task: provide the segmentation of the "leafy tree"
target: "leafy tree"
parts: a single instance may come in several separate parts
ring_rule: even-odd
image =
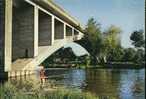
[[[93,58],[91,59],[93,59],[92,62],[94,64],[97,62],[96,57],[97,56],[99,55],[100,51],[100,47],[102,39],[101,32],[100,27],[101,29],[100,24],[97,23],[94,18],[90,18],[88,21],[87,26],[86,24],[85,35],[83,39],[84,43],[86,43],[85,46],[86,48],[89,52]]]
[[[89,53],[90,53],[92,57],[90,58],[92,59],[91,63],[94,64],[95,61],[101,62],[102,59],[104,63],[105,61],[106,63],[106,57],[108,57],[108,56],[111,51],[112,50],[116,51],[117,46],[121,46],[120,37],[121,30],[120,28],[113,25],[112,25],[103,33],[101,32],[101,28],[99,23],[97,23],[97,22],[94,18],[90,18],[88,21],[87,25],[86,26],[84,38],[82,39],[82,43],[83,47],[85,47]]]
[[[116,48],[116,47],[121,45],[120,42],[121,44],[120,39],[120,33],[122,32],[120,28],[113,25],[111,25],[105,32],[104,34],[105,38],[105,42],[107,45],[105,46],[107,46],[112,49],[112,48]]]
[[[100,38],[101,40],[100,36],[101,38],[100,24],[97,23],[94,18],[90,18],[92,19],[89,19],[85,30],[86,35],[84,36],[88,39],[86,40],[89,40],[91,47],[96,48],[97,42]],[[95,49],[91,49],[94,54],[96,54],[96,50]]]
[[[131,34],[130,38],[132,41],[132,43],[136,48],[145,47],[145,43],[144,34],[143,30],[137,30],[139,31],[135,31]]]
[[[124,50],[124,54],[125,53],[123,57],[123,61],[130,62],[134,61],[135,53],[136,55],[136,50],[133,48],[128,48]]]
[[[104,56],[104,60],[106,63],[106,57],[110,57],[111,59],[111,54],[114,53],[116,54],[116,48],[120,49],[119,48],[121,47],[120,36],[121,31],[122,32],[120,28],[113,25],[111,25],[104,33],[104,37],[103,35],[104,38],[102,46],[103,52],[102,53]]]
[[[124,49],[122,47],[118,47],[116,48],[115,48],[111,50],[110,51],[108,57],[108,59],[106,60],[110,61],[114,61],[118,62],[122,61],[122,60],[124,56]]]
[[[134,57],[134,61],[135,63],[139,63],[139,64],[145,61],[145,51],[142,49],[138,49]]]

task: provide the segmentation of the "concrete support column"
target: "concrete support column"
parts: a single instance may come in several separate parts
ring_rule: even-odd
[[[5,2],[5,44],[4,42],[5,46],[3,47],[5,47],[4,54],[5,59],[4,57],[4,59],[5,63],[4,61],[5,71],[10,71],[11,69],[11,62],[12,56],[11,58],[12,54],[11,56],[12,52],[11,54],[12,46],[12,7],[13,5],[12,4],[13,0],[4,0]]]
[[[66,39],[66,23],[64,23],[64,39]]]
[[[72,26],[72,35],[74,41],[75,39],[74,32],[74,28]]]
[[[72,35],[74,38],[74,28],[72,28]]]
[[[34,56],[37,56],[38,54],[38,8],[36,7],[34,7]]]
[[[52,46],[54,42],[54,38],[55,28],[54,30],[55,25],[55,23],[54,19],[55,21],[54,16],[52,16],[52,26],[51,24],[52,30],[51,36],[52,40],[51,38],[51,42]]]

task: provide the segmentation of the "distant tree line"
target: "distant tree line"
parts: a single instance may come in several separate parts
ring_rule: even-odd
[[[119,27],[112,25],[107,29],[105,31],[101,31],[101,26],[94,18],[90,18],[88,21],[87,25],[86,25],[84,38],[82,38],[81,42],[83,43],[80,45],[83,45],[91,55],[93,58],[91,59],[93,64],[99,63],[116,62],[126,62],[143,63],[145,60],[145,44],[144,31],[142,30],[136,30],[131,34],[130,39],[132,41],[132,45],[134,45],[134,48],[125,48],[121,46],[121,35],[122,31]]]

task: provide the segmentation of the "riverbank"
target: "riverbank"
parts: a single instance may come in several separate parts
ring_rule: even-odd
[[[111,63],[106,63],[96,67],[94,68],[106,68],[111,69],[109,68],[114,69],[140,69],[145,68],[145,64],[137,64],[129,62],[109,62]]]
[[[100,99],[100,97],[99,97],[87,92],[80,92],[79,90],[75,89],[66,89],[62,87],[60,87],[54,88],[47,85],[50,83],[47,83],[43,85],[42,85],[39,83],[35,81],[31,80],[27,81],[21,81],[17,82],[19,81],[8,82],[4,84],[0,84],[0,98],[3,99]],[[112,97],[110,98],[107,99],[116,99]]]
[[[85,66],[85,64],[80,64],[76,66],[77,65],[64,64],[58,65],[60,64],[56,65],[52,65],[46,67],[48,68],[61,68],[59,69],[63,68],[61,69],[65,68],[63,69],[68,68],[80,68],[84,69],[86,68],[101,69],[140,69],[145,68],[145,63],[141,64],[137,64],[128,62],[109,62],[111,63],[107,63],[95,65],[91,66],[93,65]]]

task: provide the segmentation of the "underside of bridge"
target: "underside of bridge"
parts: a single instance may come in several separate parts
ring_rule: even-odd
[[[33,14],[34,10],[34,7],[28,4],[27,5],[24,1],[23,5],[18,5],[20,4],[13,5],[13,14],[12,19],[13,17],[12,28],[12,61],[14,61],[19,58],[29,57],[33,57],[34,55],[34,42],[33,44],[34,38],[34,12]]]
[[[49,15],[45,13],[40,10],[39,11],[39,20],[38,24],[39,22],[38,28],[39,26],[39,31],[38,35],[39,33],[38,38],[39,38],[38,45],[41,46],[47,46],[51,45],[51,43],[52,37],[51,39],[52,35],[52,19],[50,15],[49,17]]]
[[[55,25],[54,23],[55,27],[54,25],[55,31],[55,32],[54,35],[55,33],[54,38],[55,40],[60,39],[64,39],[64,24],[56,19],[55,20]]]
[[[71,27],[67,26],[66,27],[66,36],[73,36],[73,29]]]
[[[51,6],[55,4],[49,3],[44,0],[39,1],[37,0],[0,0],[0,48],[1,46],[0,53],[0,73],[3,72],[9,72],[19,70],[34,69],[34,67],[38,65],[42,62],[53,53],[57,50],[62,47],[67,43],[69,42],[73,42],[75,40],[81,39],[83,35],[79,35],[82,34],[77,27],[79,26],[77,22],[68,15],[61,9],[55,5],[55,6]]]

